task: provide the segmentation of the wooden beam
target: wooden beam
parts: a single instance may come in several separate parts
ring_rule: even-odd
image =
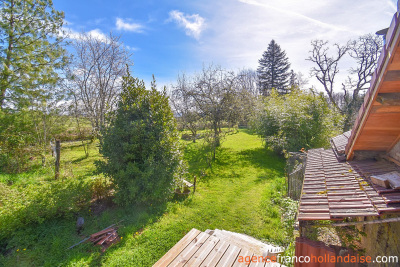
[[[400,113],[400,105],[394,106],[375,105],[374,105],[372,108],[372,113]]]
[[[385,106],[400,106],[400,93],[379,93],[376,99],[376,101]]]
[[[385,77],[384,76],[384,81],[400,81],[400,70],[389,70],[388,72],[387,70]]]
[[[388,93],[399,92],[400,90],[400,81],[382,81],[381,88],[379,90],[380,93]]]

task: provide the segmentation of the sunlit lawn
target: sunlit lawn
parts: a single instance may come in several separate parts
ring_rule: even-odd
[[[81,213],[85,220],[84,234],[88,235],[98,231],[114,223],[122,221],[118,232],[122,240],[102,254],[98,247],[94,247],[90,244],[82,244],[70,250],[65,249],[83,239],[75,232],[75,217],[47,221],[39,225],[34,225],[17,231],[2,251],[7,251],[7,257],[0,256],[0,265],[17,266],[151,266],[193,227],[203,231],[207,229],[223,229],[247,234],[266,241],[283,245],[288,241],[281,225],[281,214],[278,206],[271,202],[271,197],[279,195],[279,191],[284,191],[284,160],[264,148],[261,141],[256,135],[252,135],[243,130],[238,133],[227,135],[217,153],[217,158],[211,169],[204,170],[205,165],[202,161],[201,139],[196,143],[186,142],[185,158],[188,160],[191,173],[198,175],[197,192],[185,199],[174,199],[165,204],[151,203],[141,206],[124,207],[111,207],[100,215],[95,215],[88,209]],[[72,143],[63,147],[64,163],[64,175],[72,179],[90,179],[94,169],[93,161],[100,158],[93,144],[89,158],[83,158],[83,150],[78,143]],[[33,181],[42,179],[46,181],[50,180],[51,172],[43,173],[37,171],[30,176],[13,177],[16,183],[22,183],[24,179]],[[7,178],[0,176],[3,181]],[[199,175],[203,171],[205,175]]]

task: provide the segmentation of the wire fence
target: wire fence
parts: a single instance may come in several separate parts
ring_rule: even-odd
[[[286,163],[287,185],[288,183],[287,191],[287,196],[294,200],[299,200],[300,198],[304,176],[307,155],[305,153],[295,152],[290,152]]]

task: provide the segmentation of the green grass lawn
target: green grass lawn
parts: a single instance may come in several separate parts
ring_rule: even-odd
[[[260,138],[243,130],[238,133],[227,135],[217,153],[217,158],[211,169],[207,169],[204,176],[199,176],[196,193],[184,199],[174,199],[166,203],[149,203],[143,206],[119,207],[111,206],[99,215],[95,215],[88,207],[81,214],[85,219],[85,228],[82,234],[89,235],[122,220],[118,232],[122,240],[104,253],[90,244],[82,244],[70,250],[65,249],[83,239],[75,232],[75,218],[71,216],[46,221],[17,230],[0,249],[7,256],[0,256],[0,266],[151,266],[192,228],[196,228],[202,231],[217,228],[247,234],[265,241],[286,246],[291,240],[281,221],[281,205],[279,201],[284,190],[284,160],[264,148]],[[70,171],[64,170],[67,179],[89,179],[93,175],[94,167],[93,162],[100,157],[93,146],[90,158],[83,158],[83,151],[77,142],[63,147],[64,169],[70,167]],[[197,143],[185,142],[185,157],[188,161],[190,173],[199,174],[203,169],[200,139]],[[23,184],[25,179],[33,182],[49,175],[40,173],[29,179],[27,175],[20,177],[12,177],[15,183]],[[11,179],[0,175],[0,181]],[[49,182],[50,176],[42,180]]]

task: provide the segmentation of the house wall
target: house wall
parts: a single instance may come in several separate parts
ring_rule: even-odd
[[[390,222],[392,223],[371,224],[367,225],[362,225],[358,226],[359,230],[364,232],[367,235],[361,237],[361,248],[365,249],[365,256],[371,256],[374,260],[376,256],[398,256],[400,262],[400,222]],[[398,215],[386,215],[380,217],[380,219],[387,218],[398,217]],[[377,217],[367,217],[365,221],[377,220]],[[391,264],[385,265],[379,265],[370,265],[373,266],[400,266],[396,264],[392,265]]]
[[[389,153],[389,156],[399,161],[400,161],[400,140],[391,150]]]

